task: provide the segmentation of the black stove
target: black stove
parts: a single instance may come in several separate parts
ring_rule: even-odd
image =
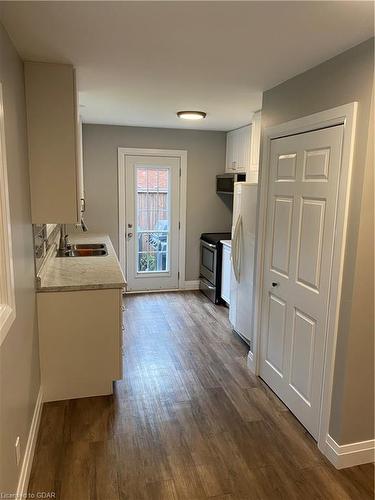
[[[201,236],[201,240],[208,242],[208,243],[217,244],[222,240],[230,240],[231,238],[231,233],[227,232],[223,233],[202,233]]]

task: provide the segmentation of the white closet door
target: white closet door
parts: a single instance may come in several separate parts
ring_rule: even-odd
[[[261,357],[260,375],[280,397],[314,437],[317,438],[327,320],[338,190],[340,174],[343,127],[338,126],[273,140],[270,153],[266,240],[264,260],[264,286],[262,294]]]

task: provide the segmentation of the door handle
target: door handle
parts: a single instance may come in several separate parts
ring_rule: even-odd
[[[277,282],[272,282],[272,287],[274,287],[274,288],[279,286],[279,283]]]
[[[128,233],[127,237],[128,235],[128,239],[131,239],[133,237],[133,233]]]

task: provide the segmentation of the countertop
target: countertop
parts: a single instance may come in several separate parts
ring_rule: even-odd
[[[54,250],[43,265],[38,275],[38,279],[37,292],[68,291],[122,288],[126,286],[126,281],[122,272],[120,264],[118,260],[110,239],[108,235],[92,233],[75,233],[68,236],[68,243],[105,243],[107,247],[108,255],[95,257],[56,257],[56,251]]]
[[[226,246],[230,248],[231,248],[231,240],[220,240],[221,243]]]

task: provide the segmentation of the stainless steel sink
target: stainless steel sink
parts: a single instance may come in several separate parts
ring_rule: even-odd
[[[75,244],[67,246],[69,247],[65,250],[58,250],[57,257],[91,257],[89,256],[96,257],[109,255],[105,244]]]
[[[76,250],[81,249],[106,249],[106,245],[103,243],[87,243],[83,244],[68,244],[68,249]]]

